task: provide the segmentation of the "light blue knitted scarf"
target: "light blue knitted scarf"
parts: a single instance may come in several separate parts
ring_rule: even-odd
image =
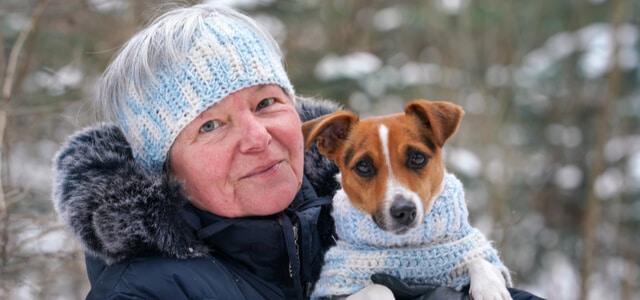
[[[501,271],[508,286],[511,286],[511,278],[508,270],[500,260],[497,252],[481,232],[471,226],[468,221],[468,213],[462,184],[454,175],[446,173],[441,194],[437,198],[421,226],[405,235],[394,235],[379,228],[369,216],[352,206],[343,190],[338,191],[333,200],[333,216],[335,220],[336,232],[339,238],[336,245],[326,253],[324,266],[311,298],[316,298],[334,295],[350,295],[371,284],[370,276],[375,273],[386,273],[400,278],[409,284],[427,284],[453,287],[459,291],[470,282],[468,272],[464,266],[466,262],[481,257],[493,264]]]

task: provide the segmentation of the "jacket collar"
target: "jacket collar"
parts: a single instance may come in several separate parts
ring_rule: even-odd
[[[279,283],[290,284],[286,279],[290,277],[291,263],[296,263],[298,259],[296,248],[301,245],[292,232],[300,230],[301,225],[294,213],[310,207],[330,204],[330,197],[319,198],[316,194],[308,180],[304,177],[302,186],[293,202],[287,210],[274,215],[262,217],[232,218],[221,217],[201,210],[190,204],[186,205],[182,211],[184,218],[195,232],[198,239],[211,249],[215,256],[233,263],[242,265],[253,273],[266,280],[277,284]]]

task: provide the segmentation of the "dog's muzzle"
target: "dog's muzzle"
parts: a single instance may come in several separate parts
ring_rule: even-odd
[[[418,209],[414,201],[401,195],[396,195],[388,209],[384,208],[377,211],[373,218],[374,222],[382,229],[389,232],[400,235],[407,233],[410,230],[417,227]]]

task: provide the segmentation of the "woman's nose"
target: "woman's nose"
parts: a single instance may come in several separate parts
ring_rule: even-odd
[[[266,124],[257,118],[252,114],[246,114],[242,119],[241,126],[239,126],[243,129],[239,131],[240,137],[240,152],[254,152],[263,150],[269,144],[271,140],[271,134],[267,131]]]

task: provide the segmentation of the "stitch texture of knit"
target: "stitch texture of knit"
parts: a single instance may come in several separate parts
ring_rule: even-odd
[[[459,290],[469,284],[469,276],[463,265],[476,258],[484,258],[498,268],[503,275],[508,286],[511,286],[511,278],[508,270],[501,261],[497,252],[481,232],[471,226],[468,221],[468,212],[462,184],[453,174],[445,174],[442,193],[437,197],[422,225],[405,235],[394,235],[379,228],[369,216],[352,206],[343,190],[338,191],[333,200],[333,215],[339,240],[325,255],[325,263],[311,299],[334,295],[350,295],[371,284],[370,276],[375,273],[386,273],[400,278],[409,284],[425,284],[449,286]]]
[[[294,95],[293,87],[288,78],[277,50],[270,46],[262,36],[236,20],[221,15],[215,18],[205,20],[206,29],[198,31],[192,40],[186,58],[174,65],[164,67],[155,74],[155,82],[149,84],[141,94],[130,86],[127,102],[119,114],[120,125],[128,141],[131,145],[134,156],[146,169],[153,172],[161,170],[170,147],[182,129],[210,106],[232,93],[247,87],[262,84],[276,84],[283,88],[290,96]]]

